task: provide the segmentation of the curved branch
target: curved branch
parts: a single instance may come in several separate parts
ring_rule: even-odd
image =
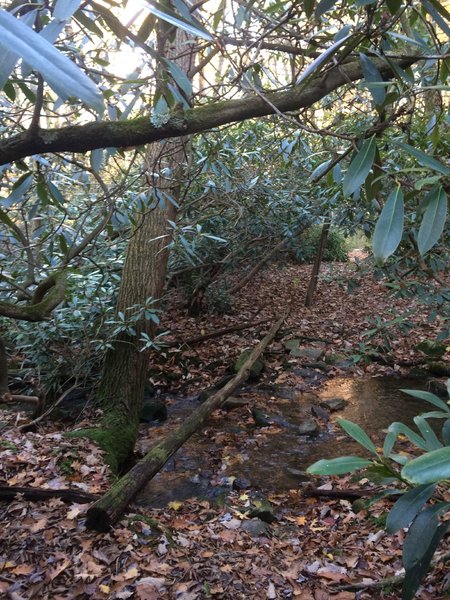
[[[53,152],[84,152],[98,148],[113,147],[130,147],[142,145],[163,139],[206,131],[218,126],[273,114],[277,111],[286,112],[311,106],[331,92],[344,85],[362,78],[362,70],[359,61],[354,62],[334,67],[310,80],[307,84],[298,85],[287,91],[267,93],[265,97],[251,96],[240,99],[220,101],[185,111],[173,111],[165,125],[154,126],[148,116],[121,122],[100,121],[82,125],[51,129],[41,129],[30,137],[30,132],[22,132],[0,142],[0,166],[34,154]],[[386,79],[395,75],[392,67],[382,59],[372,59],[382,76]],[[404,69],[418,61],[417,57],[405,57],[392,62]]]
[[[0,302],[0,315],[15,319],[33,322],[45,320],[64,298],[67,286],[67,271],[63,270],[50,275],[37,286],[33,297],[32,304],[26,305],[18,305],[7,302]]]

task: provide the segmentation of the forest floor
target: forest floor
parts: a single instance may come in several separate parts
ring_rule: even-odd
[[[18,496],[11,504],[0,503],[0,596],[13,600],[86,598],[155,600],[244,599],[351,600],[373,598],[400,599],[401,593],[395,578],[402,575],[402,547],[405,531],[389,536],[383,528],[390,503],[383,501],[363,510],[345,499],[305,496],[303,485],[273,491],[264,498],[272,506],[269,516],[261,508],[261,495],[245,485],[230,487],[220,503],[197,498],[171,502],[160,509],[131,505],[129,514],[107,535],[86,530],[83,519],[89,504],[66,504],[57,498],[33,503]],[[172,331],[169,339],[186,340],[213,330],[255,320],[272,320],[288,306],[292,307],[281,338],[271,345],[261,379],[268,383],[296,385],[302,393],[318,383],[286,371],[285,339],[303,337],[307,346],[319,344],[342,365],[328,365],[326,378],[400,374],[424,358],[414,347],[421,341],[434,338],[442,323],[429,321],[427,308],[408,299],[394,298],[385,284],[351,264],[324,266],[313,307],[305,310],[303,303],[310,266],[272,265],[260,273],[236,298],[232,314],[188,318],[181,308],[167,311],[164,325]],[[44,421],[34,432],[19,432],[20,414],[1,411],[0,484],[54,489],[67,487],[101,495],[111,484],[111,475],[99,450],[87,440],[65,438],[63,424]],[[186,347],[170,346],[153,364],[152,384],[160,391],[191,397],[218,380],[244,348],[255,345],[269,324],[234,332]],[[205,467],[219,475],[229,454],[240,454],[239,436],[221,432],[221,425],[228,417],[225,411],[216,411],[206,428],[216,450],[204,457]],[[417,596],[423,600],[450,599],[448,565],[438,559]],[[313,482],[324,490],[354,489],[371,486],[368,480],[330,477]],[[143,451],[174,424],[170,419],[158,427],[142,426],[138,447]],[[357,360],[374,349],[389,359],[385,363]],[[242,406],[233,411],[233,419],[249,420],[249,406]],[[79,418],[77,428],[89,425],[99,416],[87,413]],[[411,328],[395,320],[401,317],[410,321]],[[289,360],[302,368],[304,358]],[[438,557],[449,549],[444,543]],[[404,440],[402,451],[411,451]]]

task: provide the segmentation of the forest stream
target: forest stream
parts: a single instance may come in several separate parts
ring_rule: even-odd
[[[250,400],[246,408],[233,411],[220,417],[220,425],[208,424],[204,431],[193,436],[168,463],[165,470],[157,475],[138,497],[137,503],[146,506],[161,507],[172,501],[194,497],[218,499],[232,486],[238,489],[253,487],[266,493],[294,489],[307,479],[306,468],[316,460],[352,454],[364,454],[364,450],[334,424],[335,417],[341,417],[355,422],[364,428],[369,435],[377,436],[394,421],[401,421],[411,426],[414,416],[429,409],[426,403],[409,397],[399,390],[423,388],[423,382],[417,378],[405,377],[373,377],[351,378],[340,377],[330,380],[314,392],[298,392],[295,388],[270,386],[244,387],[239,396]],[[167,398],[169,419],[182,418],[191,412],[199,401],[195,398]],[[264,397],[274,424],[267,427],[257,427],[251,416],[253,399]],[[315,414],[320,427],[317,435],[299,435],[299,427]],[[317,407],[330,401],[339,401],[345,404],[342,408],[330,413]],[[248,412],[248,417],[242,417],[242,410]]]

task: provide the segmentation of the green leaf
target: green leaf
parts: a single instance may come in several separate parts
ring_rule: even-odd
[[[360,60],[365,81],[368,83],[379,82],[385,83],[377,67],[367,56],[360,52]],[[373,99],[375,104],[379,105],[383,104],[386,94],[384,87],[378,88],[369,86],[369,90]]]
[[[422,0],[422,4],[425,9],[442,30],[446,35],[450,37],[450,27],[447,21],[450,21],[450,15],[443,5],[442,7],[443,1],[438,2],[437,0]]]
[[[388,515],[387,520],[387,532],[393,533],[409,525],[414,519],[425,503],[430,499],[434,492],[435,488],[435,483],[430,485],[421,485],[410,490],[401,496],[394,505]]]
[[[435,506],[427,508],[418,515],[411,526],[405,539],[403,549],[403,561],[405,568],[405,580],[402,591],[402,600],[412,600],[419,586],[427,571],[432,558],[439,543],[450,525],[450,521],[440,524],[437,518],[438,514],[446,511],[449,505],[441,503]]]
[[[314,60],[299,76],[296,81],[296,85],[298,85],[305,82],[313,73],[317,72],[320,67],[333,56],[348,39],[351,35],[348,35],[342,38],[341,38],[335,42]]]
[[[402,0],[386,0],[386,3],[391,14],[394,15],[400,8],[402,4]]]
[[[326,161],[325,161],[317,166],[313,171],[310,176],[309,179],[310,182],[317,182],[321,177],[331,163],[331,159],[330,159]]]
[[[8,197],[1,200],[1,205],[6,208],[8,208],[15,204],[22,201],[30,189],[33,182],[33,173],[26,172],[16,181],[13,187],[13,191],[11,193]]]
[[[332,8],[336,4],[336,0],[320,0],[320,1],[317,6],[315,12],[315,17],[318,19],[324,14]]]
[[[67,57],[61,53],[51,44],[41,36],[5,10],[0,10],[1,46],[15,52],[24,59],[26,63],[39,72],[52,88],[61,98],[66,99],[72,96],[78,98],[101,113],[104,107],[102,96],[93,82]]]
[[[372,464],[369,460],[354,456],[346,456],[333,459],[322,459],[316,462],[307,469],[307,473],[322,475],[338,475],[347,473],[364,468]]]
[[[388,429],[388,435],[392,439],[392,438],[389,434],[394,434],[396,437],[399,434],[405,435],[411,442],[419,448],[426,451],[427,449],[425,440],[419,435],[412,430],[406,425],[400,422],[392,422]],[[387,445],[385,439],[385,446]]]
[[[403,468],[401,472],[402,477],[414,484],[423,484],[432,483],[450,478],[450,445],[442,448],[429,452],[407,463]]]
[[[374,161],[376,149],[376,140],[375,135],[369,139],[365,140],[359,151],[353,159],[344,178],[343,187],[344,195],[349,196],[359,189],[364,182],[368,174],[372,167]]]
[[[427,207],[419,230],[417,243],[419,251],[422,256],[435,245],[441,236],[444,229],[447,215],[447,209],[448,201],[447,196],[442,186],[436,186],[430,192],[427,197]]]
[[[450,446],[450,419],[449,419],[444,422],[444,423],[442,427],[442,433],[441,431],[443,441],[446,446]]]
[[[400,187],[399,187],[391,193],[381,213],[375,228],[373,239],[373,254],[378,265],[382,265],[389,256],[394,253],[401,241],[403,232],[404,214],[404,207],[403,194]]]
[[[378,455],[376,448],[372,441],[369,437],[360,426],[350,421],[343,419],[338,419],[337,422],[344,430],[349,435],[354,439],[361,445],[367,449],[374,454]]]
[[[433,170],[439,172],[444,175],[450,175],[450,168],[434,158],[415,148],[409,145],[402,142],[397,141],[393,141],[394,144],[400,147],[413,156],[418,160],[420,164]]]
[[[427,444],[427,450],[435,450],[442,447],[441,443],[436,436],[436,435],[427,420],[422,416],[414,416],[414,422],[425,440]]]
[[[421,399],[437,407],[446,412],[450,413],[450,407],[441,399],[434,394],[429,392],[420,390],[404,389],[400,389],[400,391],[409,395],[413,397]]]
[[[191,20],[191,22],[187,22],[184,18],[178,17],[175,13],[159,3],[154,1],[146,3],[144,7],[157,17],[169,23],[170,24],[187,32],[194,36],[210,41],[214,40],[211,35],[199,22]]]
[[[309,19],[313,13],[314,12],[315,0],[304,0],[303,4],[303,8],[305,12],[306,17]]]

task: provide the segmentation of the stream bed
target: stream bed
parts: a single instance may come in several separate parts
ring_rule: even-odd
[[[280,426],[256,427],[251,417],[252,396],[261,398],[261,387],[245,388],[241,394],[249,399],[249,406],[211,420],[203,431],[194,435],[167,464],[165,470],[157,475],[138,496],[137,503],[146,506],[161,507],[172,501],[195,497],[214,499],[226,494],[232,484],[239,489],[252,487],[267,493],[293,489],[308,478],[304,472],[309,465],[321,458],[330,458],[350,454],[364,454],[363,449],[331,422],[340,417],[357,422],[370,435],[377,436],[394,421],[401,421],[411,426],[414,416],[430,409],[428,404],[404,394],[400,389],[425,389],[425,381],[416,378],[394,377],[332,378],[314,392],[297,392],[292,388],[279,394],[273,390],[266,391],[265,408],[277,415]],[[330,420],[318,419],[320,430],[317,436],[299,436],[297,425],[307,417],[311,418],[311,408],[325,401],[335,399],[345,400],[345,407],[330,415]],[[169,409],[169,419],[175,416],[182,418],[191,412],[197,404],[196,398],[174,399]]]

